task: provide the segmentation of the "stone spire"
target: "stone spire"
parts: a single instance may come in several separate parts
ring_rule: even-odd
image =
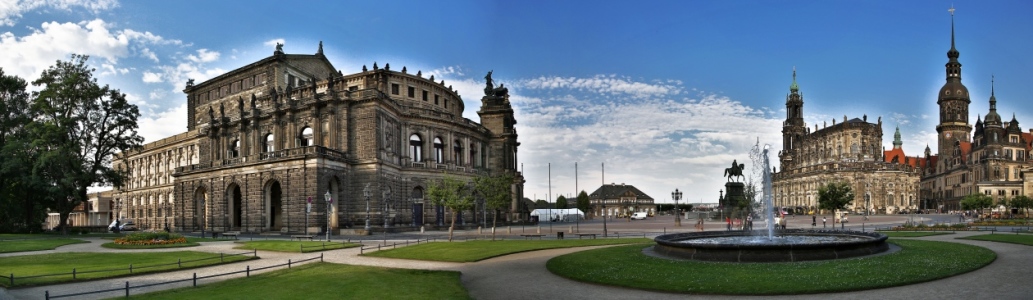
[[[899,128],[899,126],[897,126],[894,134],[893,149],[901,149],[902,145],[901,134]]]
[[[1002,127],[1001,118],[997,112],[996,105],[996,99],[994,93],[994,78],[992,75],[991,86],[991,95],[989,99],[989,111],[985,119],[985,124],[988,126],[998,127]]]

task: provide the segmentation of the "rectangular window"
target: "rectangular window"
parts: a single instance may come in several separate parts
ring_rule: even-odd
[[[424,90],[422,92],[422,99],[423,101],[427,101],[428,99],[428,91]]]
[[[447,110],[448,106],[448,99],[445,99],[444,102],[444,108],[446,108]]]
[[[415,98],[415,88],[410,86],[409,88],[408,86],[408,97],[413,98]]]
[[[391,84],[391,93],[394,95],[399,95],[399,85],[397,84]]]
[[[351,86],[347,89],[350,91],[356,91],[358,90],[358,86]]]
[[[439,96],[440,95],[436,94],[434,96],[434,101],[436,104],[439,100]],[[425,98],[424,100],[426,100]]]

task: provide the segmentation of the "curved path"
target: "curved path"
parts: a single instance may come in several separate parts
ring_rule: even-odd
[[[544,266],[551,257],[588,249],[584,248],[556,249],[519,253],[472,263],[431,262],[358,256],[358,248],[328,251],[323,252],[324,260],[329,262],[386,267],[460,271],[462,283],[475,299],[614,299],[739,299],[746,298],[823,299],[1029,299],[1033,292],[1033,284],[1029,283],[1033,270],[1033,246],[955,239],[957,237],[981,234],[965,232],[954,234],[926,237],[918,239],[956,242],[987,247],[997,253],[998,258],[988,266],[972,272],[936,281],[890,288],[841,293],[779,296],[728,296],[676,294],[620,288],[579,282],[553,275]],[[189,278],[196,272],[201,276],[243,270],[248,264],[253,268],[284,263],[289,259],[298,260],[316,256],[320,253],[284,253],[259,251],[260,260],[172,272],[111,279],[5,290],[0,288],[0,299],[42,299],[46,290],[56,294],[64,294],[88,290],[123,287],[127,279],[135,286],[148,283]],[[110,252],[122,252],[126,251],[98,247],[102,240],[91,240],[90,244],[69,245],[55,250],[20,253],[24,255],[57,252],[87,251]],[[210,242],[198,247],[171,249],[219,252],[236,252],[232,242]],[[132,294],[188,286],[189,282],[131,290]],[[95,299],[121,296],[118,292],[68,299]],[[205,283],[245,276],[237,274],[201,281]]]

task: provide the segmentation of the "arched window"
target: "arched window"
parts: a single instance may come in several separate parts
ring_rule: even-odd
[[[274,136],[272,133],[265,135],[265,140],[263,145],[264,147],[264,152],[271,152],[275,151]]]
[[[438,163],[443,163],[443,157],[444,157],[443,153],[444,145],[440,137],[435,137],[433,142],[434,144],[435,162]]]
[[[313,144],[313,131],[310,127],[306,127],[302,129],[300,137],[300,147],[312,146]]]
[[[230,158],[235,158],[239,157],[240,151],[240,141],[238,140],[234,140],[231,142],[229,154]]]
[[[471,143],[469,147],[470,151],[470,159],[469,159],[471,166],[476,167],[477,167],[477,160],[476,162],[477,154],[477,150],[475,146],[475,144]]]
[[[454,145],[454,156],[455,164],[458,165],[462,165],[463,163],[463,150],[461,142],[459,140],[455,140]]]
[[[418,135],[414,134],[410,136],[410,144],[409,151],[413,162],[422,162],[422,148],[423,144],[421,139]]]

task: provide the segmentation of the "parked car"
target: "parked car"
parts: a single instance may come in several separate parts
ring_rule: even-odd
[[[631,219],[636,220],[644,220],[647,218],[648,214],[649,213],[643,212],[636,212],[631,215]]]
[[[133,231],[137,230],[136,226],[132,219],[125,218],[120,220],[114,221],[108,226],[108,231],[115,231],[117,224],[118,228],[118,231]]]

